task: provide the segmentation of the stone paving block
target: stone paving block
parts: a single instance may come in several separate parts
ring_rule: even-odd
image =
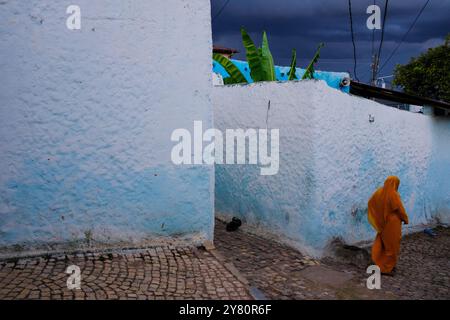
[[[299,275],[304,278],[317,283],[334,287],[338,288],[343,286],[346,282],[350,281],[353,277],[351,274],[334,270],[320,266],[311,266],[299,272]]]
[[[15,262],[0,262],[0,299],[63,299],[67,300],[120,299],[160,300],[171,299],[269,299],[450,299],[450,230],[445,228],[435,229],[438,235],[435,239],[421,233],[404,237],[396,276],[382,278],[382,290],[370,291],[365,286],[367,276],[365,266],[356,266],[327,258],[319,261],[281,244],[239,230],[232,233],[226,232],[224,223],[216,222],[215,249],[206,250],[189,247],[155,247],[140,252],[82,253],[20,259]],[[81,268],[81,290],[67,290],[66,281],[69,275],[65,273],[66,268],[73,263]]]
[[[258,236],[243,232],[241,228],[235,232],[226,232],[224,223],[216,220],[215,229],[215,243],[217,250],[248,280],[250,288],[258,288],[267,299],[450,299],[450,229],[442,227],[435,229],[439,237],[433,238],[423,233],[418,233],[406,236],[402,240],[400,258],[397,268],[397,274],[393,277],[382,277],[382,290],[368,290],[366,284],[368,275],[366,271],[367,265],[356,266],[351,263],[343,263],[327,258],[319,261],[302,254],[296,250],[286,246]]]
[[[214,256],[204,251],[191,247],[182,248],[168,247],[156,247],[137,253],[126,252],[108,254],[96,253],[78,253],[74,255],[60,255],[32,258],[25,260],[19,260],[20,263],[8,262],[0,264],[0,299],[52,299],[83,300],[128,299],[132,300],[161,299],[211,299],[218,298],[216,289],[220,289],[222,298],[232,299],[232,295],[223,289],[225,283],[230,286],[230,277],[234,280],[231,285],[236,290],[243,286],[236,277],[219,263]],[[81,268],[81,290],[68,290],[66,282],[69,275],[65,273],[66,268],[73,263]],[[244,291],[242,299],[251,299],[250,293]],[[212,290],[207,290],[207,284],[212,284]],[[215,271],[210,274],[203,272],[208,270]]]

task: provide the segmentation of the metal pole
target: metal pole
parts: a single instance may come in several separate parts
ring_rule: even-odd
[[[379,59],[377,54],[375,54],[373,55],[372,66],[371,64],[372,70],[372,74],[371,83],[373,86],[377,86],[376,79],[377,81],[377,76],[379,65]]]

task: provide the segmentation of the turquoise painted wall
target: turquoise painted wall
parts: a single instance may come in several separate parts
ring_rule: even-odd
[[[345,86],[341,86],[341,81],[345,78],[349,79],[350,77],[348,73],[342,72],[332,72],[320,71],[316,70],[314,74],[314,78],[318,80],[324,80],[330,87],[349,93],[350,89],[349,85]],[[245,77],[249,83],[254,83],[250,75],[250,69],[248,63],[245,61],[236,60],[232,59],[232,61],[242,73]],[[275,66],[276,79],[279,81],[288,81],[288,76],[290,69],[290,67]],[[213,60],[213,72],[220,74],[224,78],[228,78],[229,76],[225,70],[220,64]],[[306,70],[301,68],[296,68],[296,75],[298,79],[302,78]]]
[[[80,0],[75,3],[81,7],[81,30],[66,29],[66,8],[73,3],[69,1],[3,1],[0,6],[0,71],[2,82],[0,89],[0,249],[7,247],[27,249],[43,246],[90,240],[94,243],[128,245],[152,244],[156,238],[171,240],[184,236],[188,244],[213,238],[214,210],[214,168],[210,166],[174,166],[170,158],[172,148],[171,133],[178,128],[192,129],[195,120],[202,120],[205,128],[212,126],[210,61],[212,46],[210,18],[210,0],[191,0],[188,5],[178,1],[113,0],[107,5],[98,1]],[[179,77],[178,69],[192,75],[188,81]]]
[[[388,175],[397,175],[401,179],[400,192],[411,222],[410,226],[404,227],[404,232],[423,230],[424,226],[438,220],[449,223],[450,217],[450,119],[422,115],[400,110],[334,90],[322,81],[303,81],[280,83],[261,83],[243,86],[217,86],[213,92],[215,126],[219,128],[266,128],[266,118],[270,129],[280,129],[280,162],[279,173],[274,176],[260,176],[257,166],[216,165],[216,213],[229,219],[233,216],[241,217],[248,226],[264,234],[271,234],[311,255],[321,256],[332,239],[339,238],[351,244],[374,240],[375,232],[367,221],[367,201],[376,189],[382,185]],[[272,104],[269,113],[267,108],[269,99]],[[369,115],[375,118],[374,122],[369,122]]]

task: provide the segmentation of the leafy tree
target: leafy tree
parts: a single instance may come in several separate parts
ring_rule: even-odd
[[[393,84],[402,88],[407,93],[435,99],[450,102],[450,34],[447,36],[444,44],[434,48],[430,48],[427,52],[422,54],[418,57],[414,58],[406,65],[397,65],[394,72],[394,79]]]

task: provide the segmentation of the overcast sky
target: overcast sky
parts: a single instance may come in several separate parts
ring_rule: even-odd
[[[262,30],[267,31],[271,50],[277,65],[289,65],[292,48],[297,48],[298,66],[305,67],[311,59],[318,44],[323,41],[326,46],[323,50],[317,69],[329,71],[346,71],[353,74],[353,50],[349,22],[348,0],[231,0],[219,16],[213,20],[213,38],[214,44],[238,49],[241,53],[234,57],[245,60],[245,51],[241,43],[240,27],[244,26],[259,46]],[[380,76],[392,75],[393,66],[398,63],[403,64],[427,49],[443,43],[446,34],[450,32],[450,0],[431,0],[407,38],[390,61],[380,73]],[[387,14],[385,34],[381,57],[381,65],[394,49],[407,31],[426,0],[390,0]],[[370,68],[372,52],[372,31],[366,27],[366,21],[369,16],[366,12],[368,6],[373,4],[374,0],[352,0],[352,9],[357,51],[357,74],[361,81],[367,82],[370,78]],[[212,17],[216,16],[227,0],[212,0]],[[374,46],[377,51],[382,30],[376,30]],[[385,0],[376,0],[376,4],[380,6],[383,15]]]

